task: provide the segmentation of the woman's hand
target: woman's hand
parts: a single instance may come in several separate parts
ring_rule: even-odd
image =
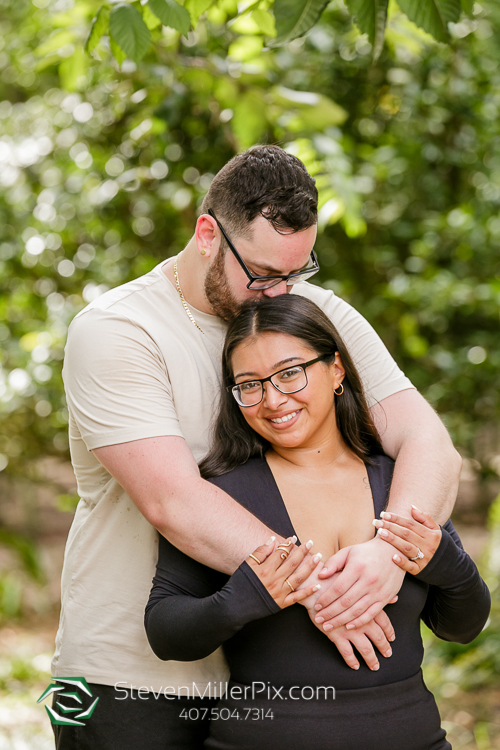
[[[414,575],[422,571],[432,558],[438,547],[442,536],[441,528],[429,515],[412,506],[412,518],[406,518],[393,513],[381,512],[382,520],[374,520],[373,524],[378,528],[378,536],[389,543],[404,555],[395,554],[392,559],[400,568]]]
[[[295,536],[276,546],[275,537],[271,537],[268,543],[258,548],[245,560],[261,581],[277,604],[283,609],[304,600],[320,589],[321,585],[317,583],[309,585],[302,589],[297,588],[306,580],[317,565],[321,558],[321,554],[313,556],[309,554],[312,542],[297,547],[295,543],[297,539]]]

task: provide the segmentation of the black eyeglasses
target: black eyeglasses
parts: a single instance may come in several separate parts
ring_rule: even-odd
[[[311,261],[313,265],[308,267],[303,270],[286,275],[278,275],[256,276],[250,271],[227,235],[223,227],[218,220],[212,209],[208,209],[208,214],[215,220],[231,251],[249,279],[247,286],[248,289],[254,289],[263,290],[275,286],[284,281],[290,286],[298,282],[307,280],[319,271],[319,264],[316,255],[312,249],[311,254]]]
[[[305,388],[308,384],[306,368],[318,362],[330,357],[334,356],[334,353],[328,353],[302,364],[290,366],[275,373],[266,378],[247,381],[231,386],[227,386],[226,390],[231,391],[235,399],[240,406],[245,407],[255,406],[262,401],[264,394],[263,383],[270,382],[273,387],[281,393],[287,395],[295,393]]]

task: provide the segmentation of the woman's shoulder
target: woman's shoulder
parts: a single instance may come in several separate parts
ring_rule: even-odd
[[[385,454],[377,454],[370,456],[370,462],[366,464],[376,512],[378,513],[385,508],[388,499],[393,473],[395,461]]]
[[[232,495],[229,488],[239,487],[249,481],[255,482],[256,478],[265,474],[267,465],[264,457],[256,456],[249,459],[244,463],[225,473],[219,476],[209,478],[208,481]]]

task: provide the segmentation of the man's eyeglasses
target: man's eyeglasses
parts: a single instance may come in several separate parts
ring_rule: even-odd
[[[288,395],[295,393],[305,388],[308,384],[306,368],[318,362],[333,356],[333,353],[323,355],[305,363],[288,367],[277,372],[266,378],[249,380],[232,386],[227,386],[226,390],[231,391],[239,406],[246,407],[254,406],[258,404],[262,401],[264,394],[263,383],[270,382],[273,387],[281,393]]]
[[[207,213],[215,220],[231,251],[247,276],[249,280],[246,288],[251,289],[264,290],[275,286],[284,281],[290,286],[300,281],[305,281],[319,271],[319,266],[316,255],[312,249],[311,254],[311,265],[301,271],[296,272],[286,275],[275,275],[257,276],[251,273],[245,263],[227,235],[223,227],[218,220],[213,211],[210,208]]]

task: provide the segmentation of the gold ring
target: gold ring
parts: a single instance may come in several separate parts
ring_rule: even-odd
[[[287,583],[291,590],[291,592],[294,592],[295,590],[292,586],[289,580],[288,579],[287,577],[284,582]]]
[[[250,557],[260,565],[261,563],[261,562],[255,555],[251,554],[248,556]]]

